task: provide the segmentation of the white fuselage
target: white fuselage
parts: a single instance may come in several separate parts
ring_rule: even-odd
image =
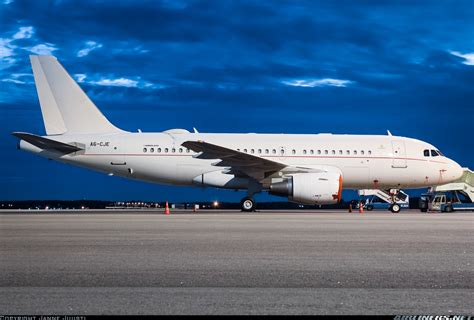
[[[242,200],[242,209],[247,212],[256,209],[252,194],[268,190],[271,194],[288,197],[290,201],[308,204],[332,204],[341,200],[342,189],[384,189],[419,188],[447,183],[459,178],[464,171],[458,164],[442,155],[432,145],[418,140],[389,135],[338,135],[324,134],[306,135],[284,134],[203,134],[180,129],[173,129],[158,133],[131,133],[122,130],[110,123],[63,67],[54,56],[30,56],[36,86],[47,136],[42,137],[26,132],[11,133],[20,139],[19,147],[51,159],[100,171],[112,175],[151,182],[178,185],[194,185],[247,190],[247,197]]]
[[[48,136],[64,143],[83,143],[84,151],[65,155],[40,149],[24,141],[20,142],[20,147],[49,158],[96,170],[109,174],[151,182],[178,185],[191,185],[196,182],[196,177],[211,172],[224,170],[213,165],[217,159],[199,159],[195,157],[196,153],[180,145],[186,140],[200,140],[260,157],[277,161],[291,166],[320,169],[325,167],[338,168],[342,173],[344,189],[359,189],[420,188],[447,183],[460,177],[462,169],[456,162],[440,155],[424,155],[424,150],[437,150],[433,146],[422,141],[403,137],[374,135],[288,134],[215,134],[189,133],[183,130],[171,130],[163,133],[133,133],[125,132],[108,134],[92,135],[88,134]],[[228,186],[230,188],[240,189],[240,187]],[[225,186],[212,185],[220,188]]]

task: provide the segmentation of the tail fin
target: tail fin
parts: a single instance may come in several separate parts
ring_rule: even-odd
[[[54,135],[68,133],[105,133],[120,132],[122,131],[110,123],[56,59],[54,56],[30,56],[32,66],[43,117],[45,127],[47,135]]]

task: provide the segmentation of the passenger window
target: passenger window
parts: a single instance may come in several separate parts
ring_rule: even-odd
[[[425,149],[423,153],[425,157],[429,157],[430,155],[429,150],[426,149],[426,151]]]
[[[371,150],[369,150],[368,153],[370,156],[372,154]]]
[[[307,153],[307,151],[305,150],[303,150],[303,154],[306,155]]]
[[[325,154],[327,155],[328,154],[328,150],[325,150]]]
[[[318,150],[317,153],[320,154],[321,154],[321,150]]]
[[[357,150],[355,150],[353,151],[354,155],[357,155]]]
[[[186,152],[187,153],[191,152],[190,151],[187,147]]]
[[[431,156],[434,157],[438,156],[438,154],[435,150],[431,150]]]
[[[272,153],[275,154],[276,154],[276,149],[272,149]]]
[[[147,152],[147,148],[143,148],[143,152],[146,153]]]
[[[161,153],[161,148],[157,148],[157,152],[160,153]]]
[[[341,150],[339,150],[339,154],[342,155],[343,153],[343,151]]]
[[[150,152],[153,153],[154,152],[154,148],[150,148]]]
[[[175,153],[176,149],[174,148],[172,148],[172,153]]]
[[[183,151],[183,149],[181,148],[179,148],[179,153],[182,153]]]
[[[247,149],[242,150],[246,153],[247,153]]]
[[[362,150],[361,153],[361,155],[364,155],[364,150]]]
[[[251,154],[254,154],[254,149],[251,149]]]
[[[350,155],[350,150],[346,150],[346,154],[349,155]]]
[[[265,149],[265,154],[269,154],[269,149]]]
[[[314,150],[311,149],[310,152],[311,156],[312,155],[314,154]]]
[[[169,149],[167,148],[164,149],[165,153],[168,153]]]
[[[262,149],[258,149],[258,154],[261,154],[262,153]]]
[[[294,148],[292,151],[293,156],[294,155],[296,154],[296,150]]]
[[[336,150],[332,150],[332,153],[334,156],[336,152],[334,151]]]

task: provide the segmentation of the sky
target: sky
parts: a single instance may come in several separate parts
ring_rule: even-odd
[[[166,186],[122,179],[47,160],[16,149],[16,139],[9,134],[15,131],[45,134],[28,54],[55,55],[111,122],[124,130],[154,132],[174,128],[197,129],[201,132],[311,133],[382,134],[388,129],[395,134],[428,141],[463,166],[474,168],[474,147],[472,136],[474,123],[474,1],[468,1],[218,1],[36,1],[0,0],[0,167],[0,200],[41,199],[167,200],[174,201],[209,200],[238,201],[245,193],[224,190]],[[256,200],[283,199],[259,195]]]

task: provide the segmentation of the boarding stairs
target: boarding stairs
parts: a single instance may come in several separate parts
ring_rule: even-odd
[[[408,194],[407,194],[401,190],[391,189],[386,190],[376,189],[361,189],[359,190],[358,191],[358,195],[361,196],[375,196],[384,201],[388,203],[409,204],[409,198]]]
[[[438,186],[433,187],[432,190],[434,192],[445,192],[454,191],[459,192],[470,198],[471,202],[474,202],[474,172],[468,168],[463,168],[464,172],[460,179],[454,182]]]

